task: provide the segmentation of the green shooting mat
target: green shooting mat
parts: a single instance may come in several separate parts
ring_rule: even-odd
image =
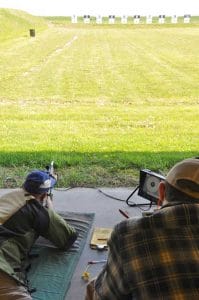
[[[70,285],[70,282],[87,238],[89,230],[91,227],[94,217],[94,213],[86,213],[64,212],[59,212],[60,215],[70,224],[75,227],[78,233],[78,237],[76,241],[68,251],[62,251],[56,248],[46,240],[40,237],[33,247],[31,253],[33,257],[31,260],[31,267],[27,275],[31,288],[35,288],[37,290],[31,294],[33,299],[46,300],[63,300],[65,297]]]

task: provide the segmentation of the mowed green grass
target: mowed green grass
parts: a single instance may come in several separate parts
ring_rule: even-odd
[[[199,71],[199,28],[198,24],[188,25],[119,25],[115,26],[77,25],[66,24],[58,26],[51,25],[45,30],[36,30],[36,37],[21,36],[0,43],[0,165],[5,168],[10,168],[19,177],[30,169],[44,166],[53,159],[61,173],[61,185],[132,185],[134,175],[136,179],[140,168],[146,168],[165,173],[174,162],[187,157],[198,155],[199,129],[199,89],[198,85]],[[2,181],[6,171],[2,171]]]

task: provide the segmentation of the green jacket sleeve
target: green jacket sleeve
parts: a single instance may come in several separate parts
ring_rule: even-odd
[[[74,242],[77,238],[77,234],[75,228],[71,226],[59,215],[54,211],[52,209],[48,209],[49,219],[49,226],[47,231],[43,236],[47,239],[51,241],[54,245],[60,249],[67,250]]]

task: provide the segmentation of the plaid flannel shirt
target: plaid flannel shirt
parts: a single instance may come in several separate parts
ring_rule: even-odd
[[[199,299],[199,204],[171,204],[164,207],[151,216],[138,219],[138,220],[129,219],[118,224],[114,229],[109,242],[109,253],[106,266],[95,281],[95,291],[97,299],[106,300],[115,300],[140,299],[142,300],[153,299],[176,300]]]

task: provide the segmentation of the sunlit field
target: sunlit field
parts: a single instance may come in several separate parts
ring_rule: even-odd
[[[35,19],[22,26],[18,18],[18,29],[15,34],[10,34],[10,29],[1,37],[0,52],[0,143],[1,186],[8,173],[20,180],[28,170],[43,167],[53,159],[60,174],[60,186],[67,185],[76,186],[119,185],[130,186],[138,179],[139,168],[147,168],[164,174],[173,163],[181,159],[199,154],[199,87],[198,83],[199,73],[199,22],[188,24],[118,25],[72,24],[68,22],[51,23],[47,20],[40,20],[36,23]],[[35,26],[36,37],[29,37],[29,26]]]

